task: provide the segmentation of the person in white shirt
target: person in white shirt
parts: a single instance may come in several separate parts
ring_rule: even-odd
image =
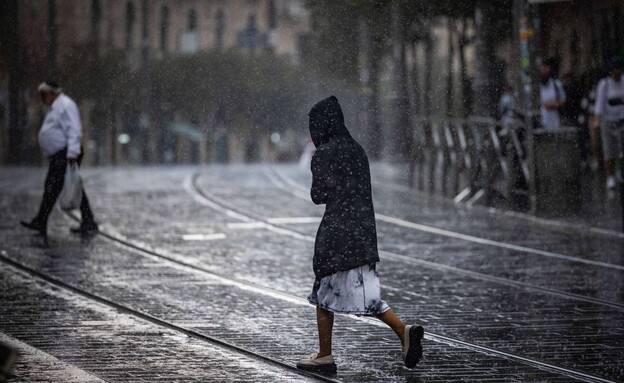
[[[623,151],[622,144],[624,125],[624,79],[622,79],[622,61],[616,58],[610,60],[608,67],[610,75],[599,81],[596,92],[596,102],[594,112],[594,123],[600,125],[603,150],[603,156],[607,178],[607,189],[614,189],[618,181],[621,181],[621,175],[616,179],[615,170],[615,159],[623,157]]]
[[[42,102],[49,107],[39,133],[39,144],[44,154],[49,160],[49,167],[45,182],[44,192],[38,213],[31,222],[21,221],[22,225],[39,233],[45,238],[47,234],[47,224],[48,218],[62,190],[66,169],[68,163],[76,163],[80,165],[83,156],[81,144],[82,130],[79,111],[75,102],[63,93],[58,84],[52,80],[40,84],[38,89]],[[71,229],[72,232],[79,233],[83,235],[91,235],[97,233],[98,227],[91,210],[87,196],[83,190],[80,208],[82,219],[80,227]]]
[[[555,131],[559,130],[561,123],[559,109],[565,104],[566,98],[565,92],[562,83],[557,79],[552,76],[553,72],[553,64],[552,60],[545,60],[540,66],[539,70],[540,80],[540,104],[541,122],[544,129],[548,131]]]

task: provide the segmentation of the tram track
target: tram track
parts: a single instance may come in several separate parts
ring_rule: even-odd
[[[529,365],[590,382],[612,382],[611,380],[564,367],[521,356],[447,336],[426,331],[425,338],[431,341],[445,343],[457,347],[464,347],[474,351],[524,363]],[[248,222],[260,222],[265,229],[307,241],[314,241],[314,238],[306,234],[302,233],[270,223],[267,219],[256,216],[248,212],[244,212],[232,207],[199,187],[197,183],[198,171],[184,182],[184,188],[199,202],[229,216],[244,220]],[[466,275],[484,277],[480,274],[431,262],[423,261],[422,266],[437,267],[444,266],[442,270],[460,272]],[[355,317],[354,319],[382,327],[385,325],[373,319],[362,317]],[[393,257],[398,260],[412,260],[412,258],[388,252],[379,252],[384,255]],[[306,300],[283,292],[277,292],[282,296],[286,296],[303,304],[308,304]],[[533,290],[538,290],[544,292],[554,293],[554,291],[545,290],[539,287],[528,284],[518,284],[514,283],[511,285],[524,287],[531,286]],[[573,294],[557,292],[562,297],[571,298]],[[255,286],[275,293],[275,290],[253,284]],[[586,297],[574,296],[577,300],[585,300]],[[493,281],[498,281],[503,278],[494,277]],[[236,280],[247,285],[249,282]],[[589,302],[596,303],[591,297]],[[617,305],[620,309],[624,308]],[[209,273],[213,272],[205,270]]]
[[[475,211],[493,216],[498,218],[511,219],[534,224],[560,232],[597,238],[606,238],[622,240],[624,236],[623,232],[598,226],[595,226],[542,217],[518,211],[495,207],[464,203],[457,203],[451,198],[433,194],[413,188],[389,179],[381,179],[372,182],[374,186],[383,188],[394,191],[405,192],[442,203],[447,206],[466,211]]]
[[[0,256],[0,261],[60,287],[126,313],[197,339],[224,347],[240,353],[321,381],[339,381],[321,375],[305,373],[289,364],[251,351],[199,332],[185,328],[146,313],[134,309],[62,281],[14,260],[3,253]],[[180,260],[171,252],[154,249],[120,235],[102,230],[101,236],[121,246],[145,255],[154,256],[184,267],[222,279],[243,289],[298,304],[308,305],[307,301],[300,297],[254,283],[230,277]],[[425,336],[429,340],[486,354],[517,362],[554,373],[589,382],[614,382],[601,377],[514,354],[439,334],[427,332]],[[232,207],[197,186],[198,171],[185,180],[184,187],[195,200],[230,217],[247,222],[260,224],[265,229],[302,240],[313,241],[312,236],[270,223],[265,219]],[[465,270],[387,252],[382,252],[385,257],[446,271],[452,271],[484,280],[506,284],[531,290],[536,290],[567,298],[600,304],[600,300],[575,295],[542,288],[528,284],[520,283]],[[357,317],[353,319],[379,326],[384,326],[380,322],[367,318]],[[604,301],[603,304],[622,310],[622,305],[613,306]],[[78,219],[74,214],[67,214],[74,220]]]
[[[5,251],[0,251],[0,262],[12,267],[33,277],[37,278],[57,287],[65,290],[118,311],[146,321],[157,326],[171,330],[189,337],[239,354],[264,363],[287,370],[298,375],[303,376],[324,382],[340,382],[340,381],[327,376],[301,370],[290,364],[284,362],[236,345],[218,338],[190,329],[175,324],[171,322],[112,300],[84,289],[65,282],[60,279],[56,278],[10,258]],[[111,239],[111,237],[104,234],[107,238]],[[137,247],[129,246],[135,249]]]
[[[398,226],[432,234],[484,245],[530,254],[584,264],[622,271],[624,271],[624,265],[621,265],[587,259],[581,257],[558,253],[494,240],[422,224],[383,214],[376,213],[375,215],[377,220]],[[299,185],[279,174],[275,169],[271,168],[265,172],[268,178],[279,188],[298,198],[309,201],[310,197],[303,188]]]
[[[547,294],[561,298],[585,302],[608,307],[624,312],[624,304],[620,303],[544,287],[529,283],[495,276],[453,266],[446,265],[441,263],[429,261],[384,250],[379,250],[380,254],[387,258],[417,266],[421,266],[438,271],[447,272],[451,272],[471,277],[477,279],[531,291]],[[227,214],[240,219],[251,219],[264,225],[267,229],[286,234],[299,239],[314,242],[314,237],[289,228],[286,228],[274,223],[269,219],[247,212],[241,212],[234,207],[212,195],[208,198],[205,191],[201,191],[197,185],[190,185],[194,188],[196,193],[204,193],[203,197],[206,197],[205,204],[215,209],[220,209]],[[300,198],[305,197],[301,190],[292,190],[286,190]],[[272,182],[280,182],[273,177]],[[189,191],[189,185],[185,186]],[[286,186],[277,186],[281,188]],[[266,174],[271,178],[270,174]]]
[[[303,377],[311,378],[321,382],[341,382],[328,376],[300,370],[288,363],[236,345],[218,338],[190,329],[186,328],[123,304],[118,303],[108,298],[71,284],[47,274],[11,258],[4,250],[0,250],[0,262],[33,277],[87,299],[132,316],[146,321],[157,326],[171,330],[195,339],[245,356],[250,358],[291,372]],[[170,261],[180,265],[218,277],[229,283],[235,282],[233,279],[181,262],[146,248],[120,236],[103,230],[99,234],[108,240],[142,255],[146,254]],[[78,215],[59,209],[64,215],[75,221],[79,221]],[[15,187],[9,180],[0,183],[0,190],[9,187]],[[98,171],[88,177],[91,181],[102,176],[102,172]],[[27,179],[18,184],[19,188],[23,188],[33,181]],[[253,284],[244,285],[236,284],[240,287],[249,289]]]

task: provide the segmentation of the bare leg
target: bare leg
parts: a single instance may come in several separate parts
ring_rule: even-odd
[[[317,317],[317,323],[319,338],[319,348],[318,359],[332,354],[332,335],[334,319],[334,314],[330,311],[317,307],[316,311]]]
[[[403,345],[404,332],[406,326],[391,309],[390,309],[385,312],[375,316],[386,324],[394,331],[401,341]]]

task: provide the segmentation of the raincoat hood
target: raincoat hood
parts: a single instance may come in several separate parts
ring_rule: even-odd
[[[334,95],[320,101],[314,105],[309,113],[309,128],[311,137],[314,144],[317,148],[321,145],[330,141],[331,139],[339,137],[351,137],[344,123],[344,118],[342,110],[338,101]]]

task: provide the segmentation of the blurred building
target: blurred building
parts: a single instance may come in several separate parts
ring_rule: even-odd
[[[217,49],[239,48],[248,51],[271,51],[278,55],[288,55],[297,61],[300,37],[308,31],[307,16],[302,0],[89,0],[54,0],[56,8],[56,51],[59,64],[72,57],[75,46],[91,45],[101,53],[114,49],[130,51],[140,51],[142,43],[143,4],[147,4],[147,17],[150,52],[155,57],[170,54],[189,54]],[[27,57],[47,58],[50,41],[49,28],[49,0],[19,0],[19,11],[22,46]]]
[[[603,69],[606,62],[613,56],[624,56],[624,2],[620,0],[593,0],[591,1],[562,1],[554,3],[541,4],[539,11],[542,28],[540,37],[541,43],[540,52],[543,57],[553,57],[559,60],[559,73],[569,72],[578,75],[587,70],[594,69]]]
[[[19,30],[21,74],[20,84],[22,88],[20,111],[23,115],[20,124],[23,130],[21,147],[35,153],[17,162],[37,162],[36,135],[42,115],[35,90],[36,84],[44,79],[56,77],[57,69],[69,62],[87,59],[95,60],[113,51],[123,51],[126,61],[137,71],[141,71],[143,48],[147,43],[149,60],[157,60],[168,55],[190,55],[207,51],[236,49],[249,54],[265,52],[288,57],[296,64],[300,58],[300,43],[309,28],[303,0],[18,0],[17,4],[19,15]],[[7,115],[8,105],[8,67],[0,60],[0,123],[2,143],[0,163],[5,161],[10,134]],[[91,104],[85,99],[80,104],[85,130],[85,141],[90,144],[89,135]],[[110,159],[124,155],[124,149],[108,145],[98,162],[107,163]],[[192,140],[198,136],[196,132],[177,129],[180,136]],[[143,26],[147,22],[148,42],[143,40]],[[207,161],[198,157],[197,161]],[[182,142],[181,147],[189,146]]]
[[[300,0],[240,0],[236,1],[216,0],[158,0],[149,2],[150,50],[157,56],[168,54],[191,54],[200,51],[237,47],[250,52],[264,50],[289,55],[296,59],[298,52],[297,38],[305,29],[303,6]],[[84,18],[91,22],[90,26],[82,25],[83,30],[90,30],[97,34],[100,44],[104,49],[121,48],[128,50],[141,50],[141,22],[142,2],[138,0],[93,0],[89,10],[93,18]]]

